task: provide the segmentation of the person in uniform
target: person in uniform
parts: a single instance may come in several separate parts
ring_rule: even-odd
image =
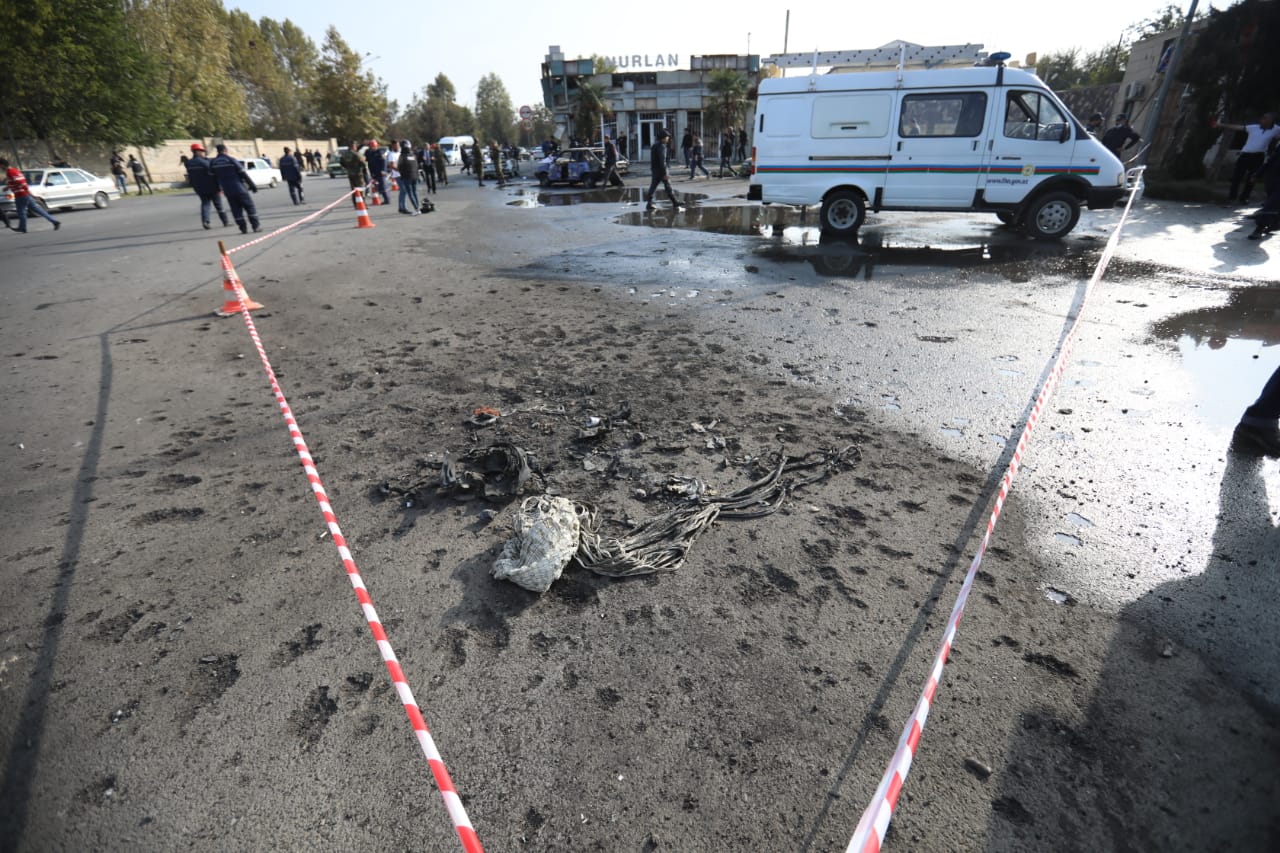
[[[496,140],[492,140],[489,144],[489,154],[494,167],[494,171],[497,179],[499,188],[505,187],[506,182],[503,164],[503,156],[502,151]]]
[[[646,210],[651,211],[655,209],[654,200],[655,192],[660,184],[664,187],[675,211],[683,210],[682,206],[677,203],[669,180],[668,157],[668,147],[670,140],[670,135],[665,129],[659,131],[657,140],[650,147],[651,167],[651,183],[645,197],[646,201]]]
[[[210,161],[210,168],[231,209],[231,214],[242,233],[247,233],[249,224],[256,233],[261,230],[255,204],[246,185],[256,194],[257,188],[238,160],[228,155],[226,144],[217,144],[216,148],[217,156]]]
[[[438,143],[434,143],[431,147],[432,160],[436,171],[438,185],[448,186],[447,167],[448,163],[444,151],[440,147]]]
[[[185,166],[188,180],[201,202],[201,219],[203,227],[208,230],[211,226],[211,212],[215,209],[224,228],[231,223],[223,206],[221,192],[218,182],[210,168],[211,162],[206,155],[206,151],[202,144],[198,142],[190,146],[191,154]]]
[[[282,178],[287,182],[291,199],[295,206],[304,202],[304,198],[302,186],[303,176],[298,160],[292,153],[290,148],[285,146],[283,155],[280,160],[278,165]]]
[[[365,177],[366,172],[365,163],[359,153],[357,142],[353,140],[339,158],[339,162],[346,172],[350,186],[353,190],[357,189],[364,190],[367,185]],[[359,206],[353,194],[353,206]]]
[[[478,185],[483,188],[484,184],[483,180],[484,176],[483,155],[478,141],[473,141],[472,147],[470,153],[470,158],[471,166],[478,178]]]

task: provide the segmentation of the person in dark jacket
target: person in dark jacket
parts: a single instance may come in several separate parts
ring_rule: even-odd
[[[668,145],[670,141],[670,134],[664,130],[660,130],[657,139],[651,146],[650,152],[651,162],[651,183],[646,196],[646,210],[655,210],[654,200],[655,192],[660,184],[664,187],[674,209],[683,211],[683,206],[679,205],[676,200],[669,179],[668,158]]]
[[[380,148],[376,139],[370,141],[365,157],[370,178],[374,186],[374,191],[380,194],[385,205],[391,203],[386,176],[387,167],[386,152]]]
[[[302,187],[303,175],[298,160],[287,146],[278,164],[282,178],[287,182],[291,199],[295,206],[305,201]]]
[[[432,157],[430,144],[424,143],[422,148],[418,150],[416,156],[418,164],[420,178],[423,182],[424,192],[436,193],[436,175]]]
[[[255,233],[261,230],[255,205],[245,185],[252,187],[252,193],[258,190],[239,161],[229,156],[225,144],[218,144],[216,148],[217,156],[210,161],[210,168],[231,209],[231,214],[242,233],[247,233],[246,216]]]
[[[127,165],[132,172],[138,187],[137,195],[141,196],[144,187],[148,194],[154,194],[153,190],[146,175],[145,168],[140,161],[137,160],[135,156],[130,154]]]
[[[211,226],[211,211],[215,209],[224,227],[231,223],[223,206],[220,187],[210,167],[210,161],[202,144],[197,142],[190,146],[191,154],[185,166],[189,182],[201,201],[201,219],[203,227],[208,230]]]
[[[624,182],[617,173],[618,157],[618,152],[616,144],[610,135],[606,134],[603,138],[603,143],[605,159],[605,167],[601,183],[606,186],[625,186]]]
[[[1115,124],[1103,134],[1100,140],[1102,144],[1123,161],[1122,151],[1135,145],[1141,141],[1141,137],[1128,123],[1127,116],[1121,114],[1116,116]]]
[[[397,167],[399,174],[399,212],[418,216],[420,204],[417,192],[419,169],[418,160],[408,139],[401,142]]]
[[[447,168],[448,162],[445,154],[437,142],[431,145],[432,160],[436,170],[437,181],[439,185],[448,186]]]

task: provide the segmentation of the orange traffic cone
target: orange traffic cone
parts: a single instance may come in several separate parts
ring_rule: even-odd
[[[237,295],[237,288],[243,295],[244,304],[250,311],[263,308],[264,306],[252,300],[238,278],[228,256],[223,242],[219,240],[223,273],[223,289],[226,297],[223,305],[215,311],[216,316],[225,317],[239,315],[241,311],[241,302]]]
[[[371,220],[367,209],[364,203],[362,191],[358,187],[355,191],[355,205],[358,219],[357,224],[357,228],[371,228],[376,227]]]
[[[400,191],[397,182],[395,173],[392,173],[391,180],[391,191],[396,192]]]
[[[380,194],[376,188],[371,188],[370,193],[372,206],[381,206],[383,203],[381,199]]]

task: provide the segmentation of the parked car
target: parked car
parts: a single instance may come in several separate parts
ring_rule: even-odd
[[[336,149],[327,161],[326,172],[331,179],[346,176],[346,171],[341,162],[341,157],[348,150],[348,146],[343,146]],[[358,149],[358,152],[362,159],[367,150],[367,146]]]
[[[508,157],[504,157],[503,164],[505,178],[520,177],[518,160]],[[484,178],[496,180],[497,176],[489,154],[486,150],[483,155]]]
[[[46,209],[67,209],[81,205],[92,205],[98,208],[107,208],[112,199],[119,199],[120,193],[118,186],[111,178],[97,176],[80,168],[55,168],[24,170],[32,197]],[[8,210],[16,209],[13,194],[6,188],[0,199],[0,204]]]
[[[534,173],[540,185],[544,187],[556,184],[584,184],[589,187],[595,187],[603,175],[603,163],[590,147],[578,147],[566,149],[553,156],[545,158],[537,163]]]
[[[626,175],[629,171],[629,160],[619,153],[616,170],[619,175]],[[602,146],[595,146],[590,149],[603,164],[604,159],[604,150]]]
[[[255,185],[259,188],[266,186],[273,188],[283,182],[279,169],[272,166],[264,159],[256,158],[242,161],[247,173]]]

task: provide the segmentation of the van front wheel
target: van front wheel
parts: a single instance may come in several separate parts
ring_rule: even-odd
[[[824,201],[821,210],[820,218],[822,231],[834,236],[847,237],[855,236],[865,217],[865,204],[861,195],[853,190],[841,190],[830,194]]]
[[[1033,201],[1022,220],[1024,228],[1029,236],[1041,240],[1059,239],[1071,231],[1077,223],[1080,215],[1080,202],[1075,196],[1067,192],[1059,191],[1047,193]]]

